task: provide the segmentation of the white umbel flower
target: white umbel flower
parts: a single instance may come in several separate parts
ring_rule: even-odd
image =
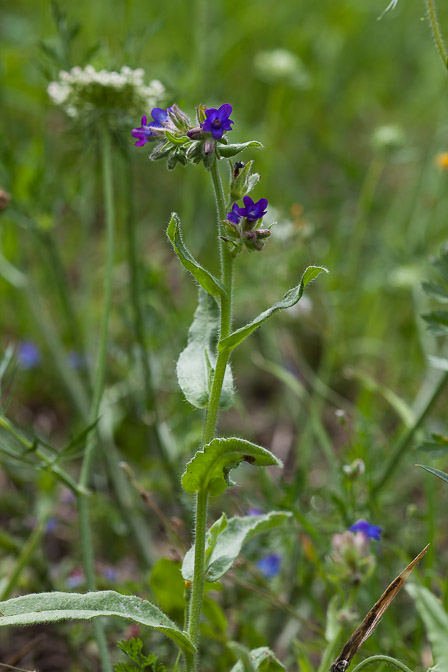
[[[127,66],[123,66],[119,72],[103,70],[96,71],[93,66],[89,65],[84,68],[77,66],[68,71],[60,71],[59,80],[50,83],[47,90],[50,97],[54,104],[62,108],[71,117],[76,117],[96,111],[136,115],[149,110],[159,105],[166,95],[165,86],[158,80],[152,80],[147,85],[144,81],[144,70],[140,68],[134,70]]]

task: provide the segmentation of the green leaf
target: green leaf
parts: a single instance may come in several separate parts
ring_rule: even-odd
[[[315,266],[310,266],[305,271],[299,284],[295,287],[291,289],[284,295],[283,299],[272,306],[256,317],[253,321],[241,328],[235,331],[227,337],[218,342],[218,350],[222,351],[229,349],[231,350],[237,346],[273,314],[279,310],[290,308],[298,302],[303,294],[305,287],[323,271],[328,272],[327,268]]]
[[[82,594],[59,592],[32,594],[0,602],[0,626],[20,626],[41,623],[57,622],[67,620],[89,620],[103,616],[112,616],[135,622],[154,629],[171,638],[184,653],[189,654],[193,653],[195,649],[187,634],[181,631],[163,612],[148,601],[135,596],[122,595],[114,591],[99,591]]]
[[[240,644],[235,642],[227,644],[241,659],[232,667],[231,672],[248,672],[254,670],[262,672],[285,672],[285,667],[276,657],[272,650],[266,647],[261,647],[250,651]]]
[[[180,569],[180,562],[176,562],[168,558],[160,558],[155,564],[152,569],[150,577],[149,584],[158,605],[170,616],[175,619],[184,611],[186,604],[184,594],[185,590],[185,586]]]
[[[417,464],[414,466],[416,466],[420,467],[441,479],[442,480],[448,483],[448,474],[444,472],[426,465]]]
[[[434,659],[441,671],[448,670],[448,615],[437,598],[428,590],[424,587],[416,583],[412,583],[405,586],[408,592],[414,600],[418,611],[425,625],[428,638],[432,645]]]
[[[446,289],[442,286],[436,283],[432,282],[426,282],[428,281],[422,283],[422,288],[427,295],[444,303],[448,303],[448,293]]]
[[[187,346],[180,355],[177,364],[177,375],[179,384],[187,400],[194,406],[198,408],[205,408],[208,404],[214,369],[216,362],[216,344],[219,325],[219,312],[215,300],[208,294],[200,289],[198,299],[198,306],[195,312],[193,322],[189,330]],[[230,365],[227,366],[221,394],[220,405],[221,409],[227,409],[232,405],[234,398],[233,380]]]
[[[145,655],[143,651],[143,642],[138,638],[132,638],[129,640],[124,640],[117,642],[117,646],[133,661],[136,665],[129,663],[118,663],[114,665],[114,672],[134,672],[142,670],[148,670],[148,672],[166,672],[165,666],[159,662],[157,656],[154,654]]]
[[[207,582],[214,582],[221,578],[230,568],[240,553],[243,544],[256,535],[266,532],[279,526],[292,517],[291,512],[269,512],[271,513],[256,516],[234,517],[227,521],[227,526],[217,537],[212,551],[209,555],[205,568],[205,574]],[[194,570],[194,546],[192,546],[185,555],[182,567],[182,575],[185,580],[193,580]],[[222,517],[209,529],[206,539],[209,544],[211,537],[215,535],[213,528],[222,521]]]
[[[221,517],[213,524],[207,534],[206,541],[205,564],[206,569],[209,564],[210,558],[216,546],[219,537],[227,527],[228,521],[226,516],[224,512]],[[188,580],[194,580],[192,578]]]
[[[167,235],[172,245],[174,250],[182,264],[194,277],[200,286],[207,292],[213,296],[226,295],[225,289],[222,283],[196,261],[185,245],[182,236],[180,220],[176,213],[172,213],[170,222],[167,229]]]
[[[250,142],[223,145],[221,144],[217,146],[217,152],[221,158],[230,158],[238,154],[244,150],[250,147],[263,148],[262,142],[254,141],[248,141]]]
[[[182,478],[182,485],[186,492],[193,494],[199,491],[206,491],[213,496],[221,494],[230,486],[235,484],[229,478],[229,472],[238,466],[241,462],[245,461],[256,466],[267,466],[271,465],[282,467],[282,462],[269,451],[257,445],[242,439],[232,437],[230,438],[216,438],[206,445],[203,450],[198,451],[188,464]]]
[[[448,311],[440,310],[430,312],[430,313],[422,315],[422,317],[428,324],[428,329],[434,333],[442,335],[446,335],[448,332]]]

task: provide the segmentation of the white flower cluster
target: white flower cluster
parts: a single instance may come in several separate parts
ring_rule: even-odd
[[[123,66],[119,72],[112,72],[105,70],[96,71],[93,66],[89,65],[83,68],[77,66],[68,71],[59,72],[59,81],[50,82],[47,90],[50,97],[55,104],[63,108],[70,117],[77,117],[84,112],[90,112],[96,109],[109,110],[139,115],[147,113],[154,107],[158,106],[165,95],[165,88],[159,80],[153,80],[148,84],[144,83],[144,70],[140,68],[134,70],[127,66]]]

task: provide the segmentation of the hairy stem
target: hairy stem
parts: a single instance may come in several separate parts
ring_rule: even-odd
[[[93,387],[93,393],[89,416],[89,421],[91,425],[97,421],[104,390],[104,386],[108,339],[109,319],[112,301],[112,280],[114,256],[114,231],[115,221],[112,172],[111,140],[107,128],[102,131],[101,142],[101,157],[106,218],[106,264],[104,305],[99,345]],[[87,588],[90,592],[96,589],[93,546],[88,497],[81,493],[78,497],[80,536],[83,561]],[[79,484],[82,488],[87,488],[91,474],[95,452],[98,442],[97,431],[92,431],[88,437],[84,454]],[[108,651],[106,638],[102,622],[96,618],[93,625],[100,656],[103,672],[113,672]]]
[[[190,603],[188,632],[193,643],[197,648],[199,637],[199,624],[201,612],[204,582],[205,545],[207,516],[207,492],[198,492],[196,506],[195,531],[194,536],[195,542],[194,577]],[[229,355],[229,351],[218,354],[204,425],[203,436],[203,445],[209,443],[214,437],[223,382]],[[230,254],[224,242],[220,239],[221,280],[226,290],[226,294],[221,297],[220,336],[222,338],[230,334],[232,313],[233,258]],[[222,185],[217,166],[215,162],[210,170],[212,178],[217,208],[218,224],[218,236],[221,236],[221,223],[226,215],[226,207]],[[191,663],[191,669],[187,660],[187,669],[197,670],[198,656],[196,652]]]
[[[448,53],[440,28],[438,20],[435,0],[425,0],[427,15],[430,26],[436,47],[445,68],[448,69]]]

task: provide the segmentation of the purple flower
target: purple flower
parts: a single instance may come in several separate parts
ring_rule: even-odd
[[[117,574],[116,570],[112,567],[105,567],[102,573],[105,579],[111,582],[116,582],[117,580]]]
[[[138,139],[134,146],[142,146],[158,137],[158,133],[151,129],[158,129],[163,128],[163,124],[168,121],[168,112],[171,108],[164,110],[160,108],[153,108],[151,112],[153,120],[148,123],[146,115],[142,116],[141,127],[132,129],[131,136]]]
[[[267,210],[268,201],[265,197],[261,199],[255,203],[249,196],[243,197],[244,207],[239,207],[237,208],[239,216],[244,217],[250,221],[255,221],[262,218],[266,214]]]
[[[234,122],[228,118],[232,112],[232,106],[229,104],[222,104],[219,109],[213,108],[208,108],[206,111],[206,115],[207,119],[200,124],[203,130],[212,134],[213,138],[217,140],[220,139],[225,131],[232,130],[231,126]]]
[[[239,224],[239,223],[241,219],[241,215],[239,215],[239,208],[237,204],[238,203],[234,203],[232,207],[232,211],[227,215],[227,220],[235,224]]]
[[[365,520],[360,520],[348,529],[353,532],[360,532],[369,538],[376,540],[380,540],[382,529],[380,526],[372,525]]]
[[[274,577],[279,573],[281,564],[281,557],[277,554],[273,553],[258,561],[256,565],[261,572],[265,577],[265,578],[270,579]]]
[[[263,512],[260,508],[256,507],[250,507],[248,510],[247,515],[250,516],[255,516],[262,515],[263,513]]]
[[[40,352],[38,348],[33,341],[24,341],[19,343],[18,348],[17,355],[19,367],[24,370],[27,370],[35,368],[40,364],[41,358]]]

